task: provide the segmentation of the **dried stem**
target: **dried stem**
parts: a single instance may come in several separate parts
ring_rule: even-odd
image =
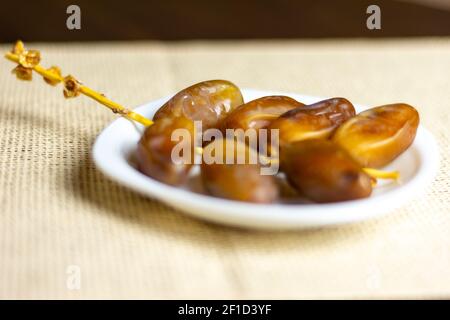
[[[31,70],[33,70],[40,75],[50,84],[55,85],[62,82],[65,85],[64,94],[66,98],[75,97],[79,95],[80,93],[93,99],[107,107],[115,113],[117,113],[129,119],[147,126],[153,124],[153,121],[131,110],[126,108],[121,105],[106,98],[103,94],[99,93],[88,87],[83,85],[71,76],[63,77],[60,73],[57,67],[46,69],[39,64],[40,58],[39,52],[31,50],[29,51],[25,50],[23,43],[19,40],[15,45],[12,51],[5,54],[5,58],[19,64],[20,70],[14,70],[18,78],[24,80],[31,80]],[[24,73],[20,74],[19,75],[19,71]],[[34,59],[33,62],[29,60]]]
[[[371,177],[377,179],[387,179],[398,180],[400,176],[399,172],[397,171],[384,171],[372,168],[363,168],[363,171]]]

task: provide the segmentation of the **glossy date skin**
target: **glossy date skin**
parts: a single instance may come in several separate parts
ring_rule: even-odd
[[[304,106],[305,105],[287,96],[266,96],[248,102],[238,107],[225,118],[222,123],[222,130],[229,129],[241,129],[246,130],[251,128],[257,130],[268,127],[270,123],[280,116],[282,114],[290,110]]]
[[[201,177],[204,187],[210,195],[226,199],[256,203],[271,203],[277,200],[279,195],[278,186],[274,176],[270,175],[261,175],[261,166],[258,162],[253,164],[247,161],[243,164],[236,163],[236,154],[247,153],[247,160],[250,153],[256,154],[256,151],[250,150],[246,144],[242,142],[235,141],[233,147],[228,146],[230,152],[234,152],[234,159],[233,164],[225,164],[227,146],[233,140],[222,139],[218,139],[209,144],[207,148],[215,148],[223,160],[223,164],[202,162],[201,167]],[[204,153],[209,151],[205,148]]]
[[[201,82],[182,90],[174,96],[157,111],[153,119],[158,120],[164,118],[173,118],[183,116],[193,121],[202,121],[202,125],[204,130],[211,128],[219,128],[219,124],[227,115],[230,112],[240,105],[244,103],[242,95],[238,87],[229,81],[221,80],[210,80]]]
[[[194,151],[194,125],[191,120],[181,116],[177,118],[158,119],[155,123],[147,128],[138,143],[137,156],[138,167],[141,172],[161,182],[174,186],[183,184],[186,180],[193,163]],[[172,151],[179,141],[171,141],[172,134],[175,130],[181,128],[186,129],[192,137],[190,146],[191,154],[189,163],[174,163],[172,160]]]
[[[329,138],[339,125],[356,114],[354,107],[347,99],[341,98],[331,98],[304,107],[291,110],[283,114],[269,125],[269,129],[279,129],[279,144],[281,148],[291,142],[312,139],[324,139]]]
[[[369,197],[372,191],[371,178],[364,172],[359,164],[344,150],[330,140],[303,140],[286,145],[283,152],[281,161],[281,168],[285,173],[288,181],[300,194],[315,202],[324,203],[359,199]]]
[[[228,113],[243,103],[242,95],[238,87],[229,81],[221,80],[212,80],[198,83],[180,91],[162,106],[156,113],[153,119],[155,123],[148,127],[138,144],[137,155],[138,167],[145,174],[161,182],[172,185],[181,185],[186,181],[193,162],[187,163],[173,163],[171,156],[172,150],[179,142],[171,140],[171,136],[175,129],[185,128],[191,133],[192,141],[194,138],[194,120],[202,121],[202,129],[217,128],[219,124]],[[193,157],[194,151],[192,146],[191,153]]]
[[[382,167],[390,163],[407,149],[411,145],[414,140],[419,123],[419,115],[415,108],[407,104],[399,103],[376,107],[360,113],[340,126],[331,139],[343,148],[356,160],[363,166],[377,168]]]

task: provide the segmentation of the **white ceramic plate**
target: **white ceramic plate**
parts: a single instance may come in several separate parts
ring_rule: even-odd
[[[419,126],[416,138],[411,147],[385,169],[399,170],[401,175],[401,183],[389,182],[380,183],[375,189],[373,194],[367,199],[328,204],[303,204],[281,203],[267,205],[247,203],[220,199],[186,189],[169,186],[152,179],[139,172],[133,164],[133,156],[143,128],[123,118],[119,118],[109,125],[98,137],[93,148],[94,160],[100,170],[114,180],[143,194],[159,200],[189,215],[217,223],[251,228],[268,229],[291,229],[332,225],[360,221],[391,212],[412,198],[424,192],[428,184],[433,180],[438,168],[438,150],[434,137],[423,126]],[[245,101],[268,95],[278,94],[290,96],[304,103],[312,103],[325,99],[295,94],[244,89],[243,93]],[[150,119],[159,107],[171,97],[167,97],[147,104],[135,110]],[[367,109],[356,104],[357,112]],[[193,182],[199,170],[194,170]]]

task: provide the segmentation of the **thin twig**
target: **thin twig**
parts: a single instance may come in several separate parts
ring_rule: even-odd
[[[20,70],[14,69],[15,72],[18,78],[24,80],[31,80],[31,70],[33,70],[44,78],[47,83],[54,85],[62,82],[64,85],[64,94],[66,98],[77,97],[80,93],[95,100],[103,105],[107,107],[115,113],[117,113],[129,119],[147,126],[152,125],[153,121],[117,103],[110,100],[100,93],[82,84],[72,76],[63,77],[60,73],[57,67],[46,69],[39,64],[40,59],[40,55],[39,51],[33,50],[25,50],[23,43],[21,41],[17,41],[12,51],[5,54],[5,58],[11,61],[19,64]]]

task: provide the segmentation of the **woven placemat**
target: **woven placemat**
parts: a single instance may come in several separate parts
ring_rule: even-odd
[[[450,38],[419,40],[250,42],[119,43],[85,44],[27,44],[42,51],[44,66],[55,64],[116,101],[132,107],[169,94],[199,81],[218,78],[228,79],[243,87],[270,90],[280,90],[326,97],[343,96],[356,103],[375,105],[403,101],[418,107],[422,122],[437,138],[440,147],[441,167],[436,180],[421,196],[399,210],[379,219],[342,227],[282,233],[247,231],[209,224],[186,216],[156,201],[141,196],[109,180],[96,169],[91,159],[91,148],[96,136],[116,116],[85,97],[64,101],[61,90],[50,87],[37,77],[30,83],[18,82],[10,72],[14,65],[4,59],[0,60],[0,298],[331,298],[450,297],[450,214],[449,209],[450,77]],[[1,52],[9,51],[9,46],[0,45]]]

